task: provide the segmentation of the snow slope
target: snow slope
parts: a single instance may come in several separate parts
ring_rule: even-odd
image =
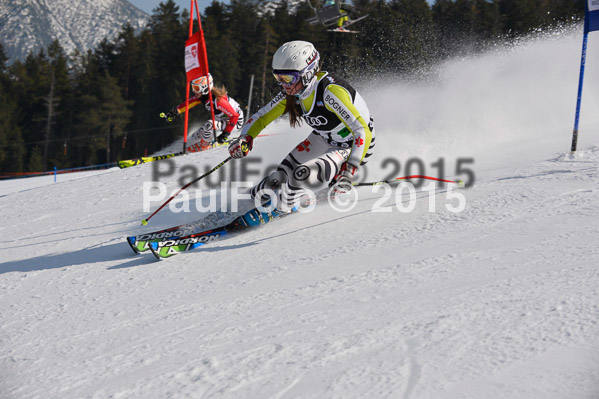
[[[474,157],[475,186],[461,192],[467,203],[462,213],[451,213],[446,206],[458,204],[442,188],[435,193],[435,212],[430,212],[428,194],[419,190],[413,212],[401,213],[396,206],[409,203],[407,194],[380,204],[381,194],[362,187],[355,209],[341,214],[322,204],[309,214],[292,216],[253,231],[159,263],[150,256],[133,256],[123,237],[201,217],[198,212],[178,213],[164,209],[144,228],[138,222],[150,213],[142,210],[142,182],[152,180],[152,164],[122,170],[112,169],[57,184],[12,190],[2,181],[0,195],[0,398],[599,398],[599,99],[599,38],[590,34],[578,153],[571,157],[568,153],[573,122],[582,36],[581,31],[528,42],[509,50],[440,65],[436,81],[424,83],[362,81],[356,83],[376,115],[377,149],[366,179],[385,177],[393,166],[382,162],[389,156],[405,161],[414,155],[422,159],[429,175],[438,171],[430,164],[443,156],[447,176],[453,176],[458,158]],[[258,139],[251,157],[264,158],[257,170],[280,160],[307,132],[277,124],[268,130],[286,134]],[[213,166],[227,155],[223,148],[175,159],[178,165]],[[170,190],[178,189],[180,173],[164,180]],[[225,165],[227,179],[239,162]],[[377,212],[382,206],[392,206],[391,212]]]

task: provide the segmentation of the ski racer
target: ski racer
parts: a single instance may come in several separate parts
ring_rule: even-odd
[[[253,141],[264,128],[282,115],[287,115],[292,127],[300,126],[302,119],[314,130],[285,157],[276,170],[251,189],[250,194],[254,198],[265,189],[273,190],[277,195],[276,209],[287,213],[311,190],[316,192],[328,187],[334,187],[334,191],[343,192],[351,190],[351,182],[359,167],[367,162],[372,153],[375,142],[373,119],[364,100],[350,84],[338,76],[320,70],[320,56],[313,44],[305,41],[294,41],[283,44],[274,54],[272,63],[273,75],[283,89],[270,102],[251,117],[240,133],[240,137],[229,145],[229,152],[232,158],[244,158],[253,147]]]
[[[195,152],[204,150],[210,148],[213,142],[224,143],[229,137],[233,130],[240,130],[244,122],[243,112],[240,106],[232,97],[228,96],[227,92],[224,86],[214,86],[213,79],[210,73],[208,76],[202,76],[192,81],[191,84],[194,94],[188,101],[189,109],[199,104],[204,103],[207,110],[210,111],[209,91],[212,91],[212,97],[215,114],[215,130],[213,127],[213,121],[209,120],[192,134],[188,142],[186,150],[190,152]],[[161,117],[166,118],[167,122],[172,122],[177,115],[185,112],[187,102],[183,102],[166,113],[162,113]]]

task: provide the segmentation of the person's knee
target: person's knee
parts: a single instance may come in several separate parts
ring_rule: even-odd
[[[262,199],[268,199],[264,192],[268,190],[275,192],[278,192],[283,184],[287,182],[287,176],[285,172],[281,170],[276,170],[267,176],[259,183],[251,189],[250,194],[253,199],[258,195],[260,195]]]

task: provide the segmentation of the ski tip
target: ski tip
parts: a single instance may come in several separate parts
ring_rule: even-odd
[[[145,226],[146,224],[147,226],[147,222],[148,223],[146,219],[143,219],[141,222],[141,224]]]
[[[465,186],[465,184],[463,180],[458,180],[457,183],[458,183],[458,187],[460,188],[464,188]]]

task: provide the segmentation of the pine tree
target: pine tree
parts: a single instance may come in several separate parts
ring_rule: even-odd
[[[260,96],[257,105],[262,106],[280,89],[276,88],[273,89],[273,79],[270,74],[272,56],[276,51],[278,47],[277,43],[279,40],[278,35],[269,23],[265,21],[263,38],[261,41],[261,52],[259,56],[261,60],[260,70],[258,75],[259,79],[257,81],[260,88]]]
[[[228,20],[228,15],[225,8],[221,3],[213,2],[211,6],[206,8],[206,16],[203,20],[203,27],[207,50],[209,70],[216,82],[223,84],[234,94],[237,90],[237,85],[241,79],[240,72],[238,50],[240,45],[234,36]]]
[[[88,95],[83,98],[88,108],[86,115],[82,117],[81,123],[80,127],[91,134],[90,144],[89,149],[96,154],[92,158],[99,159],[100,153],[104,153],[106,163],[112,162],[113,158],[111,154],[114,139],[122,136],[126,127],[129,122],[131,114],[130,108],[132,102],[123,99],[120,88],[117,83],[116,79],[110,76],[106,71],[97,80],[96,95]]]
[[[15,104],[9,104],[4,96],[0,100],[0,172],[21,172],[23,167],[23,157],[25,150],[20,128],[16,123],[12,115],[15,109]]]
[[[135,31],[131,25],[128,23],[123,27],[116,40],[114,65],[111,71],[112,75],[116,78],[119,84],[123,89],[123,97],[126,99],[134,98],[136,95],[136,80],[135,76],[136,68],[136,61],[139,54],[139,43],[135,35]]]
[[[401,55],[394,60],[396,70],[406,73],[420,69],[426,66],[434,56],[434,39],[431,10],[425,0],[394,0],[390,3],[390,7],[393,12],[393,18],[397,20],[393,34],[393,38],[390,42],[391,53]]]
[[[0,93],[3,93],[0,97],[0,172],[22,172],[24,148],[20,129],[14,116],[16,112],[16,104],[13,99],[12,83],[6,65],[8,58],[5,53],[2,43],[0,43]]]
[[[511,36],[517,36],[531,32],[532,30],[545,24],[547,16],[547,12],[546,3],[542,0],[498,0],[500,11],[504,18],[504,32]]]
[[[45,172],[43,165],[43,156],[42,151],[39,146],[35,146],[32,150],[29,157],[29,161],[27,167],[27,171],[31,173],[41,172]]]
[[[71,71],[69,65],[69,59],[57,40],[48,47],[48,56],[50,61],[50,65],[54,74],[55,85],[55,89],[57,100],[57,107],[55,119],[53,121],[56,139],[64,139],[68,141],[72,127],[72,103],[77,100],[73,96],[73,85],[70,77]],[[56,163],[60,167],[70,167],[69,161],[65,159],[59,162],[58,159],[64,151],[63,142],[60,142],[51,153],[52,161]]]

